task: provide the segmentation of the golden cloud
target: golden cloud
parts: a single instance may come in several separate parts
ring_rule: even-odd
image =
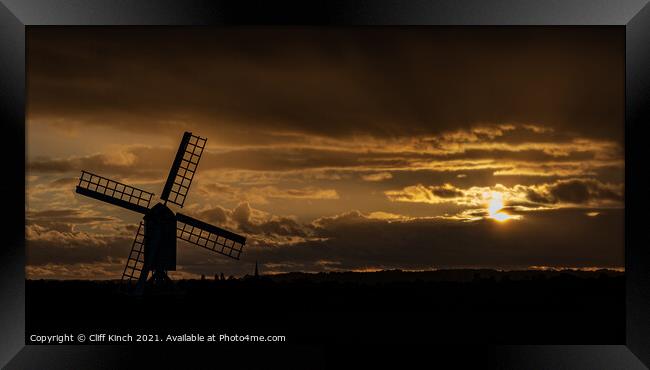
[[[577,178],[559,180],[555,182],[536,185],[517,185],[509,187],[499,184],[489,187],[473,187],[462,189],[449,184],[438,186],[427,186],[420,184],[409,186],[399,190],[391,190],[383,192],[389,200],[395,202],[408,202],[433,204],[448,203],[469,207],[482,207],[489,201],[494,193],[501,194],[506,205],[511,204],[517,205],[519,210],[547,208],[578,207],[590,208],[595,207],[612,207],[619,208],[623,207],[624,189],[623,184],[604,183],[594,179]]]
[[[314,200],[336,200],[340,197],[335,189],[324,189],[311,186],[300,188],[280,188],[276,186],[250,187],[236,187],[228,184],[214,183],[203,184],[199,187],[201,192],[205,197],[230,201],[241,202],[247,202],[260,204],[264,204],[268,203],[270,199],[291,199]]]
[[[366,181],[377,182],[387,180],[392,178],[394,176],[389,172],[376,172],[378,173],[373,173],[362,175],[361,178]]]

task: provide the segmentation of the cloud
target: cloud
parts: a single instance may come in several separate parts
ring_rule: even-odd
[[[86,233],[78,233],[77,227],[82,226],[98,230],[111,230],[115,232],[114,227],[122,227],[119,219],[113,216],[106,216],[102,215],[96,211],[85,209],[48,209],[50,210],[36,211],[28,210],[26,213],[26,236],[28,240],[38,240],[52,238],[56,238],[63,243],[67,243],[69,240],[81,237],[84,242],[92,241],[95,235]]]
[[[595,140],[586,138],[574,138],[567,141],[549,142],[544,133],[530,136],[510,138],[503,136],[504,140],[525,140],[519,143],[494,140],[503,129],[493,125],[429,137],[394,138],[378,140],[373,138],[342,140],[330,140],[322,147],[315,145],[304,147],[278,146],[271,142],[265,146],[236,148],[224,147],[206,150],[201,160],[199,176],[203,178],[216,178],[222,184],[224,177],[254,173],[258,183],[265,178],[300,175],[313,180],[342,179],[343,172],[358,173],[363,180],[379,182],[392,179],[395,171],[411,171],[452,172],[487,170],[498,176],[571,177],[593,175],[604,169],[611,168],[622,172],[624,164],[621,146],[612,141]],[[100,153],[62,158],[40,156],[28,160],[28,170],[31,175],[51,174],[69,178],[83,169],[127,182],[144,184],[164,181],[174,154],[174,148],[142,146],[127,146],[106,151],[111,154]],[[522,131],[520,126],[510,124],[508,132]]]
[[[127,257],[133,238],[118,236],[101,235],[80,231],[61,231],[38,225],[28,225],[26,230],[27,250],[27,264],[32,266],[43,265],[50,263],[61,264],[86,263],[114,261],[119,263]]]
[[[336,200],[340,197],[335,189],[324,189],[312,186],[297,188],[280,188],[276,186],[250,187],[235,187],[230,185],[217,183],[202,183],[200,190],[204,196],[235,202],[249,202],[259,204],[266,204],[271,200]]]
[[[69,177],[67,178],[60,178],[50,182],[48,185],[48,188],[53,189],[51,188],[58,189],[69,189],[75,186],[78,182],[78,178]]]
[[[469,189],[459,189],[448,183],[438,186],[427,186],[420,184],[412,186],[408,186],[400,190],[391,190],[384,193],[390,201],[399,202],[430,203],[428,204],[450,203],[454,203],[462,205],[478,205],[482,202],[487,200],[491,191],[487,188],[473,187]],[[495,185],[495,189],[500,187]]]
[[[501,224],[485,219],[469,223],[459,222],[453,218],[437,217],[412,217],[380,212],[366,213],[355,211],[320,218],[304,224],[290,218],[270,215],[243,203],[232,209],[217,208],[204,211],[201,215],[217,215],[216,219],[226,218],[225,223],[247,236],[248,242],[241,261],[233,261],[183,243],[179,243],[179,270],[184,276],[211,275],[218,272],[241,275],[251,272],[254,261],[260,261],[265,272],[302,271],[365,270],[389,268],[424,269],[451,267],[481,267],[524,268],[528,266],[619,266],[623,265],[622,226],[622,209],[600,210],[598,217],[586,217],[583,209],[564,209],[527,212],[527,222]],[[28,274],[32,277],[78,277],[119,278],[132,240],[125,238],[97,237],[91,239],[82,233],[72,233],[63,242],[51,237],[40,239],[28,238]],[[34,231],[52,233],[51,229]]]
[[[335,189],[321,189],[313,187],[308,187],[297,189],[279,189],[276,187],[269,186],[262,188],[253,188],[252,191],[255,191],[269,198],[288,199],[300,199],[323,200],[331,200],[340,199]]]
[[[307,235],[307,231],[304,225],[299,224],[296,220],[289,217],[275,216],[258,210],[252,209],[248,203],[240,203],[232,212],[232,219],[238,224],[238,229],[245,233],[252,234],[263,238],[264,240],[271,241],[281,240],[286,241],[292,240],[292,238],[303,238]]]
[[[376,172],[378,173],[373,173],[362,175],[362,179],[366,181],[369,181],[374,182],[387,180],[392,178],[394,176],[389,172]]]
[[[520,222],[504,225],[486,220],[469,223],[461,223],[440,218],[418,218],[401,221],[370,217],[366,214],[355,211],[314,221],[315,233],[322,238],[278,248],[258,249],[250,252],[249,258],[273,265],[275,271],[289,271],[296,269],[315,271],[362,269],[403,268],[424,269],[454,266],[484,266],[521,267],[539,265],[536,261],[547,260],[558,266],[619,266],[623,264],[622,228],[622,210],[608,211],[604,220],[597,217],[585,217],[580,210],[567,209],[531,212],[528,217],[531,222]],[[328,267],[320,264],[321,260],[331,261]],[[605,226],[609,230],[598,230]]]
[[[117,263],[103,262],[95,262],[93,263],[82,263],[64,264],[50,263],[43,265],[27,265],[25,271],[27,279],[87,279],[90,277],[97,280],[120,279],[124,268]]]
[[[101,153],[83,156],[74,156],[66,158],[38,157],[28,159],[27,171],[31,174],[69,174],[73,173],[80,174],[81,169],[105,176],[113,176],[115,180],[130,180],[139,183],[154,180],[162,180],[167,174],[171,161],[172,151],[161,148],[130,147],[114,151],[109,154]],[[59,187],[70,184],[71,180],[59,179],[54,185]],[[162,163],[161,159],[170,158],[168,162]]]
[[[27,211],[27,221],[38,222],[46,221],[49,222],[55,220],[61,222],[66,222],[76,224],[101,222],[104,221],[112,221],[116,219],[113,217],[99,216],[94,212],[89,210],[71,209],[48,209],[50,210],[36,211]]]
[[[227,222],[231,214],[231,211],[220,206],[217,206],[212,208],[206,209],[198,213],[198,217],[203,220],[209,223],[214,223],[223,225]]]
[[[501,193],[506,204],[513,204],[519,206],[518,210],[537,209],[541,206],[566,207],[623,207],[623,184],[604,183],[594,179],[562,179],[552,183],[545,183],[537,185],[517,185],[510,187],[499,184],[488,187],[480,187],[476,186],[465,189],[457,188],[450,184],[445,184],[441,186],[427,186],[420,184],[403,188],[399,190],[389,190],[384,193],[389,200],[395,202],[408,202],[433,204],[448,203],[469,207],[484,207],[491,198],[494,192]]]
[[[242,202],[232,209],[228,209],[220,206],[218,206],[192,212],[197,218],[232,230],[246,235],[249,241],[257,242],[261,241],[275,244],[276,243],[294,242],[297,240],[302,240],[310,234],[310,226],[302,224],[292,217],[273,215],[258,209],[252,208],[248,202]]]
[[[455,198],[463,195],[463,192],[457,189],[452,185],[447,183],[441,186],[434,186],[429,188],[433,196],[440,198]]]
[[[437,133],[460,127],[466,128],[478,122],[520,122],[562,131],[573,130],[622,141],[623,94],[624,62],[624,35],[620,30],[570,29],[538,30],[530,29],[494,30],[484,29],[334,29],[326,31],[305,28],[291,30],[265,27],[211,31],[186,29],[110,31],[95,29],[28,30],[28,120],[117,127],[134,133],[172,133],[194,125],[209,128],[208,133],[223,143],[257,143],[269,140],[267,128],[274,127],[275,134],[287,137],[300,133],[334,138],[368,133],[383,137],[410,136],[419,133]],[[590,63],[597,56],[599,63]]]
[[[555,204],[559,203],[576,204],[581,204],[585,205],[603,202],[612,202],[622,204],[624,200],[623,189],[622,184],[605,184],[593,179],[571,179],[569,180],[560,180],[555,183],[532,186],[528,189],[527,198],[532,201],[538,203]]]

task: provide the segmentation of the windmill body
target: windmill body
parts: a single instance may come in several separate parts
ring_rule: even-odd
[[[245,244],[245,237],[171,210],[166,203],[174,204],[182,209],[207,140],[185,131],[160,198],[164,201],[156,203],[153,207],[149,207],[154,194],[83,170],[75,191],[80,194],[143,214],[143,219],[138,228],[122,277],[123,284],[129,289],[135,288],[135,294],[141,294],[147,281],[157,284],[170,281],[167,272],[176,270],[177,238],[211,251],[238,260]]]
[[[148,268],[153,274],[157,281],[166,276],[166,271],[176,271],[176,225],[177,221],[174,212],[162,203],[157,203],[144,217],[144,226],[146,231],[144,241],[144,268]]]

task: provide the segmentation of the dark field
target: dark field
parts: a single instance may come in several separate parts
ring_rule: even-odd
[[[27,334],[59,334],[68,332],[152,334],[215,333],[263,335],[284,335],[290,343],[428,342],[443,343],[548,344],[623,344],[625,332],[625,286],[623,273],[602,270],[594,272],[541,272],[537,271],[503,272],[488,270],[448,270],[431,272],[408,272],[390,271],[371,273],[287,274],[266,277],[216,281],[212,279],[176,281],[164,291],[149,289],[143,297],[128,296],[118,291],[119,283],[112,281],[26,281]]]

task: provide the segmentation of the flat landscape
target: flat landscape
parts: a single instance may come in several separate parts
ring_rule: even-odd
[[[353,272],[309,274],[296,273],[235,279],[178,280],[163,289],[148,289],[142,298],[120,293],[119,281],[81,281],[31,280],[26,281],[27,333],[55,334],[73,331],[142,334],[182,334],[222,332],[241,335],[284,335],[290,343],[403,343],[422,341],[444,343],[549,344],[623,344],[625,331],[625,286],[624,273],[608,270],[591,271],[519,271],[503,272],[491,270],[441,270],[428,272],[383,271],[362,273]]]

